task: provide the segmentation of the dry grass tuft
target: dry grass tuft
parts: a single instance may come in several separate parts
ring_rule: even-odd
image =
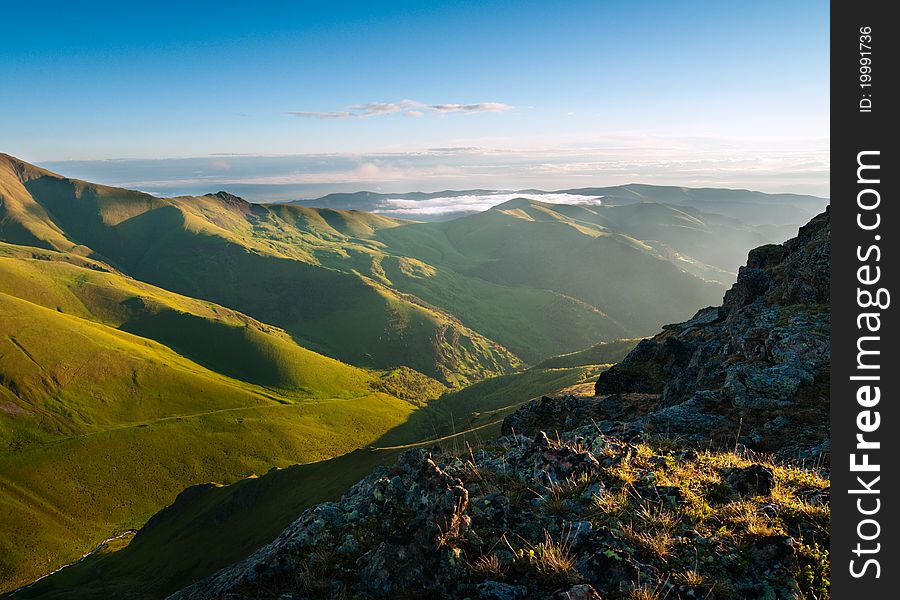
[[[503,569],[499,557],[495,554],[479,556],[471,566],[474,573],[481,577],[488,579],[497,580],[501,578],[503,573]]]
[[[568,539],[556,541],[545,531],[545,540],[525,550],[519,550],[519,557],[526,560],[535,573],[536,577],[543,587],[552,588],[578,583],[582,579],[576,568],[577,558]]]
[[[692,569],[675,574],[674,577],[675,582],[679,584],[694,588],[704,587],[708,585],[708,578],[702,574]]]
[[[625,597],[629,600],[663,600],[668,597],[668,592],[665,588],[664,582],[652,588],[647,585],[637,585],[627,590]]]

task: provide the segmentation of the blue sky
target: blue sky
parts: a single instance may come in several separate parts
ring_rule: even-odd
[[[252,192],[306,196],[334,189],[427,189],[482,187],[568,187],[641,181],[828,193],[828,6],[826,2],[593,2],[416,2],[166,3],[51,3],[29,8],[24,2],[4,7],[4,34],[0,39],[0,150],[72,175],[164,193],[179,193],[210,184],[262,186]]]

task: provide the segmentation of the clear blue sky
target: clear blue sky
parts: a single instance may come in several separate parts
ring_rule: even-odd
[[[581,165],[596,158],[589,149],[619,144],[622,160],[647,160],[647,144],[668,147],[656,158],[683,162],[687,156],[724,147],[729,159],[739,161],[776,147],[778,156],[820,160],[828,138],[828,2],[676,2],[666,1],[576,2],[430,2],[296,2],[8,3],[3,10],[3,34],[0,38],[0,150],[37,162],[200,157],[216,154],[342,155],[377,156],[384,152],[412,157],[429,148],[463,147],[540,156],[527,164],[561,163],[553,157],[575,155]],[[332,172],[366,181],[368,163],[381,169],[375,179],[399,178],[404,164],[364,157],[354,169]],[[448,161],[460,176],[479,171]],[[412,173],[411,178],[435,176],[432,170]],[[169,179],[184,179],[176,168]]]

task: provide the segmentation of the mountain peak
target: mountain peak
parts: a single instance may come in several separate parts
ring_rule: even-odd
[[[548,203],[524,197],[517,197],[492,207],[492,210],[505,210],[527,208],[535,206],[548,206]]]
[[[49,176],[59,178],[63,177],[11,155],[4,153],[0,153],[0,165],[4,164],[15,173],[19,180],[25,182],[43,176]]]
[[[215,197],[223,201],[224,203],[232,205],[245,207],[250,205],[250,202],[238,196],[225,191],[220,191],[207,195],[210,196]]]

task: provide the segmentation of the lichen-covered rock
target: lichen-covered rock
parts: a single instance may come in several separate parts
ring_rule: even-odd
[[[618,429],[617,433],[621,432],[621,422],[627,419],[632,420],[639,418],[657,409],[659,397],[655,394],[631,393],[599,397],[583,397],[568,395],[558,397],[544,396],[540,399],[530,401],[504,419],[501,428],[502,435],[520,434],[531,437],[541,430],[552,433],[567,431],[580,430],[588,441],[594,435],[605,429],[610,429],[614,423]]]
[[[406,451],[392,468],[381,468],[349,490],[339,501],[308,509],[273,542],[245,560],[173,595],[177,600],[261,600],[265,598],[325,599],[353,597],[380,599],[390,598],[581,599],[622,600],[655,591],[673,599],[714,598],[712,581],[736,597],[800,598],[799,570],[797,549],[827,548],[827,482],[812,473],[786,475],[778,495],[774,495],[775,469],[734,455],[725,456],[674,449],[662,450],[598,433],[594,432],[588,448],[585,427],[548,436],[543,431],[530,438],[519,435],[504,436],[487,448],[460,456],[434,451]],[[747,519],[764,519],[763,535],[747,530]],[[786,533],[802,536],[799,544]]]
[[[578,584],[566,590],[560,591],[554,596],[554,600],[602,600],[600,595],[590,584]]]
[[[775,473],[769,468],[759,464],[754,464],[747,467],[732,470],[724,477],[724,482],[731,490],[733,495],[740,498],[747,497],[765,496],[771,493],[775,486]]]
[[[574,450],[566,445],[552,445],[545,432],[540,432],[534,443],[538,451],[533,453],[533,466],[532,477],[534,481],[545,487],[552,487],[568,480],[574,480],[592,475],[599,469],[599,463],[590,452]]]
[[[483,600],[526,600],[528,597],[528,588],[522,585],[514,585],[493,581],[486,581],[478,585],[478,591],[479,597]]]
[[[526,405],[524,410],[518,410],[505,418],[500,432],[504,435],[510,435],[519,434],[527,436],[533,436],[539,431],[566,431],[582,425],[603,414],[603,410],[595,399],[568,395],[561,398],[543,397],[539,400],[533,400]]]
[[[424,451],[409,451],[401,456],[397,466],[407,473],[406,479],[397,474],[392,479],[382,478],[374,483],[374,497],[386,507],[380,514],[397,519],[407,517],[401,522],[395,524],[389,536],[357,561],[362,589],[375,597],[393,597],[412,588],[429,589],[461,567],[461,558],[451,542],[463,538],[469,529],[470,517],[465,513],[468,502],[468,492],[461,481],[444,473]]]
[[[626,552],[613,550],[607,540],[600,535],[591,544],[597,551],[585,554],[578,565],[578,571],[600,589],[609,590],[615,590],[623,587],[625,583],[641,581],[642,573],[646,581],[656,581],[655,574],[648,569],[645,573],[642,565],[628,556]]]

